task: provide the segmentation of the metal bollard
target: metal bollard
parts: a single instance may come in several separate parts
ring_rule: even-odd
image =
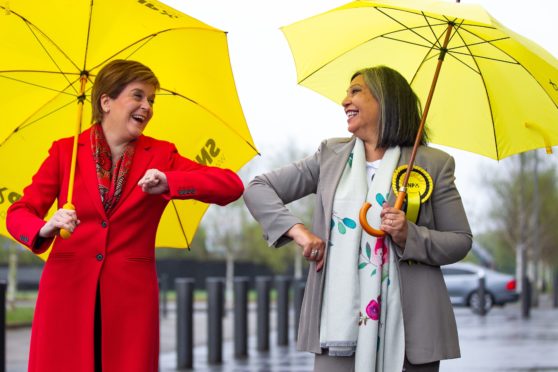
[[[269,330],[270,326],[269,322],[270,306],[270,292],[271,278],[259,276],[260,277],[256,277],[257,305],[257,351],[269,351]]]
[[[527,276],[523,276],[522,281],[521,302],[522,314],[522,318],[527,319],[530,317],[531,297],[531,284],[529,279]]]
[[[298,330],[303,299],[304,295],[306,281],[302,280],[298,280],[295,282],[294,303],[294,332],[295,340],[298,340]]]
[[[193,368],[193,317],[194,311],[193,306],[194,298],[193,296],[195,283],[195,279],[180,278],[175,279],[176,303],[176,341],[177,369],[189,369]]]
[[[206,286],[208,302],[207,326],[208,336],[207,342],[208,352],[208,364],[221,364],[222,362],[223,331],[224,297],[224,291],[223,278],[206,278]]]
[[[479,304],[478,313],[481,316],[485,316],[487,312],[486,309],[486,301],[485,297],[486,293],[486,285],[485,272],[480,270],[479,274],[478,283],[478,287],[477,291],[479,300]]]
[[[553,293],[553,308],[558,308],[558,271],[556,271],[553,276],[553,289],[552,287]]]
[[[6,293],[7,285],[6,281],[0,281],[0,372],[5,372],[6,368]]]
[[[285,276],[278,276],[276,279],[277,303],[277,344],[280,346],[284,346],[288,345],[289,341],[289,296],[290,278]]]
[[[234,281],[234,354],[235,358],[246,358],[248,355],[248,289],[249,277],[237,277]]]
[[[162,316],[163,318],[167,318],[168,310],[167,302],[168,286],[168,275],[166,274],[162,274],[159,280],[160,288],[160,294],[161,310]]]

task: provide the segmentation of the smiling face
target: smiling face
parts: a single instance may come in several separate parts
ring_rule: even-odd
[[[137,139],[143,132],[149,121],[153,115],[153,107],[155,96],[155,87],[150,84],[140,81],[129,83],[114,100],[104,93],[101,97],[101,104],[104,113],[102,122],[104,130],[112,133],[119,141],[128,142]]]
[[[357,75],[352,81],[347,91],[347,95],[342,102],[345,112],[347,116],[348,130],[356,136],[366,142],[376,143],[378,139],[378,134],[380,119],[380,105],[378,101],[374,96],[366,84],[362,75]]]

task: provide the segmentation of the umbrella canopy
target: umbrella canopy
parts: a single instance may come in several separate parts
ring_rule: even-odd
[[[431,142],[480,154],[495,159],[501,159],[514,154],[542,147],[550,148],[558,143],[558,60],[533,42],[504,27],[479,6],[428,0],[387,0],[382,2],[370,1],[355,1],[282,28],[293,54],[299,83],[339,103],[343,98],[351,76],[356,70],[377,65],[385,65],[397,70],[404,75],[424,104],[429,96],[440,55],[444,58],[426,122],[426,128]],[[450,25],[447,47],[442,48]]]
[[[237,170],[257,153],[240,105],[230,65],[226,33],[154,0],[105,0],[85,1],[65,0],[43,1],[11,0],[0,4],[0,69],[0,110],[2,117],[0,124],[0,234],[9,236],[5,227],[6,210],[20,195],[47,154],[48,149],[54,140],[76,134],[76,123],[80,123],[79,97],[84,95],[83,128],[87,128],[91,120],[90,89],[99,70],[112,59],[130,59],[139,61],[151,68],[162,85],[157,95],[153,117],[144,134],[175,143],[182,155],[204,164]],[[164,213],[155,244],[160,247],[188,247],[207,205],[197,201],[172,201]]]

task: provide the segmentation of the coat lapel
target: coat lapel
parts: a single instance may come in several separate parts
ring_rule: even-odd
[[[145,173],[153,156],[150,151],[151,147],[150,139],[142,135],[138,138],[130,170],[125,182],[122,194],[112,213],[113,216],[115,213],[124,202],[125,200],[137,186],[140,179]]]
[[[91,142],[90,135],[91,129],[89,129],[80,134],[78,142],[77,170],[82,178],[86,188],[95,207],[101,216],[106,220],[106,214],[101,199],[98,187],[98,183],[94,160],[91,148]]]
[[[107,218],[104,208],[102,204],[98,187],[98,183],[94,160],[91,148],[90,129],[83,132],[79,137],[78,146],[77,170],[82,178],[92,201],[100,215]],[[112,213],[113,214],[123,203],[137,185],[137,183],[147,169],[152,157],[149,151],[151,145],[147,137],[141,136],[138,140],[130,171],[126,180],[122,194]]]

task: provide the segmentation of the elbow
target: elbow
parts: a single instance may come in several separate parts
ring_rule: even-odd
[[[223,206],[233,202],[239,199],[243,195],[244,191],[244,186],[241,180],[236,173],[232,172],[232,176],[230,179],[230,181],[226,187],[226,195],[228,196],[216,204]]]
[[[472,235],[470,232],[468,233],[464,233],[460,235],[459,243],[456,244],[457,249],[456,250],[458,256],[456,261],[459,261],[465,258],[470,251],[472,247],[472,241],[473,243]]]

